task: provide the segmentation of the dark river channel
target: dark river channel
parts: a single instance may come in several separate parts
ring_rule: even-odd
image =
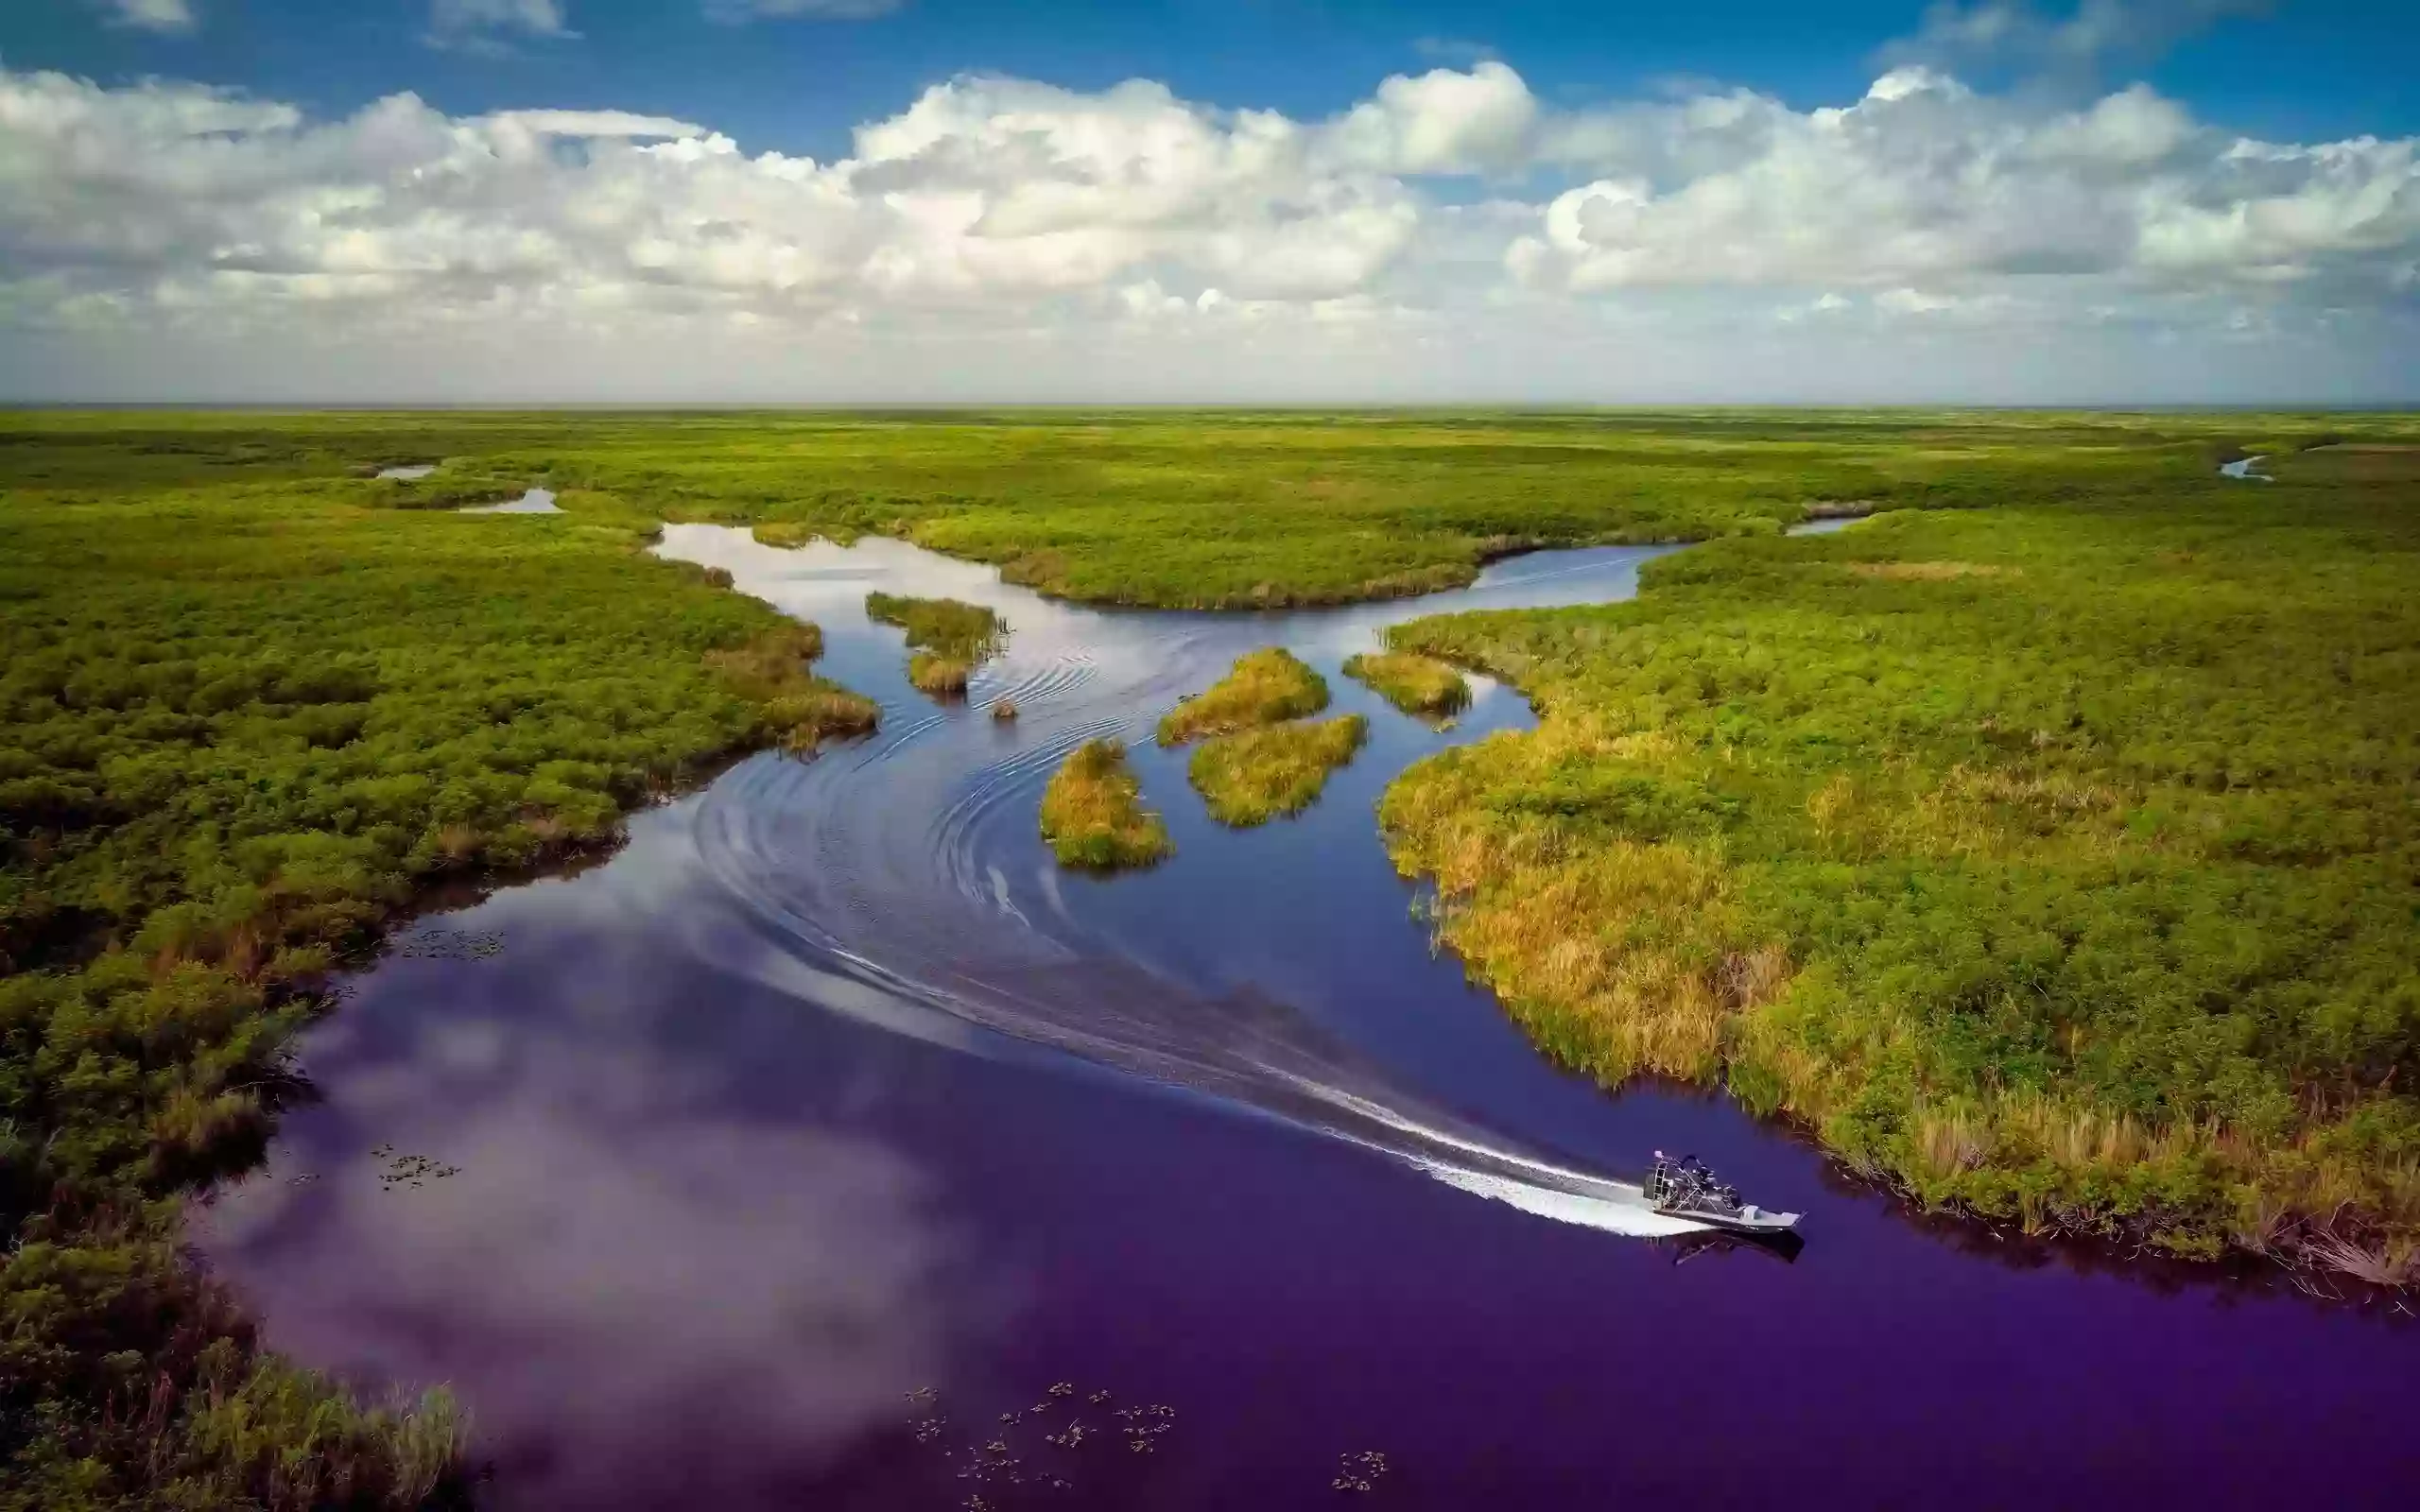
[[[419,921],[302,1047],[320,1101],[286,1117],[268,1167],[217,1197],[195,1236],[285,1351],[377,1390],[449,1383],[471,1412],[493,1507],[1287,1509],[1352,1501],[1420,1508],[2420,1505],[2420,1436],[2410,1407],[2420,1333],[2385,1307],[2315,1303],[2274,1276],[2235,1282],[1916,1219],[1715,1096],[1649,1089],[1614,1096],[1551,1067],[1430,938],[1383,850],[1372,812],[1385,782],[1423,754],[1532,720],[1515,694],[1485,685],[1461,723],[1441,732],[1399,714],[1337,670],[1391,621],[1448,610],[1599,601],[1630,595],[1649,548],[1544,553],[1497,564],[1468,591],[1329,611],[1225,616],[1084,610],[1000,585],[992,572],[886,541],[779,552],[716,526],[672,526],[663,548],[823,627],[827,674],[884,703],[882,732],[810,762],[761,754],[681,801],[638,815],[611,860]],[[1150,725],[1247,648],[1282,642],[1328,675],[1338,710],[1369,715],[1371,741],[1304,816],[1236,833],[1212,823]],[[1040,788],[1068,748],[1097,734],[1122,734],[1180,849],[1157,870],[1103,880],[1058,872],[1035,832]],[[1758,1204],[1805,1213],[1794,1261],[1684,1232],[1619,1194],[1657,1147],[1702,1154]],[[947,709],[908,687],[900,633],[862,615],[873,588],[992,603],[1012,627],[1008,649]]]

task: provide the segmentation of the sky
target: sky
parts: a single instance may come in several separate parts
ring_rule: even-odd
[[[0,403],[1500,403],[2412,404],[2420,392],[2420,40],[2383,0],[1735,0],[1702,6],[1421,0],[0,0]]]

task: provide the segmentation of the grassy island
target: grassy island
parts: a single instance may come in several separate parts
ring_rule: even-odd
[[[1316,800],[1332,772],[1349,762],[1367,737],[1367,720],[1354,713],[1326,721],[1288,723],[1208,739],[1195,752],[1188,765],[1188,776],[1218,821],[1236,828],[1254,827],[1277,816],[1296,814]]]
[[[1207,736],[1222,735],[1315,713],[1326,707],[1330,695],[1323,677],[1281,647],[1267,647],[1241,656],[1228,674],[1203,693],[1184,701],[1160,720],[1156,738],[1162,746],[1176,746]]]
[[[1723,1081],[1745,1105],[1800,1120],[1850,1162],[1921,1198],[2025,1224],[2123,1235],[2194,1256],[2238,1246],[2394,1281],[2420,1276],[2420,449],[2309,451],[2270,443],[2275,484],[2147,476],[2124,495],[2018,496],[1992,512],[1891,514],[1835,537],[1725,541],[1651,563],[1638,601],[1582,610],[1467,614],[1398,627],[1392,644],[1504,676],[1539,702],[1543,727],[1429,758],[1392,785],[1381,816],[1399,867],[1439,884],[1444,937],[1550,1051],[1611,1083],[1642,1074]]]
[[[1046,784],[1040,810],[1041,832],[1062,866],[1102,871],[1152,866],[1175,850],[1159,815],[1141,804],[1139,784],[1128,765],[1124,745],[1115,741],[1093,740],[1073,751]]]
[[[1468,680],[1451,663],[1402,650],[1355,655],[1342,663],[1345,675],[1366,684],[1403,713],[1420,717],[1442,718],[1457,713],[1467,706],[1471,697]]]
[[[904,627],[911,655],[908,675],[912,686],[937,697],[963,696],[974,669],[997,650],[1004,631],[999,616],[993,610],[953,599],[898,596],[876,592],[868,595],[866,610],[871,620]]]

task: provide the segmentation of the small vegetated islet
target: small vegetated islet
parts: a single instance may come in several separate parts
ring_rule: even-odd
[[[1131,770],[1122,742],[1093,739],[1072,752],[1046,784],[1040,809],[1041,833],[1063,867],[1103,871],[1151,866],[1172,854],[1174,848],[1159,815],[1142,805],[1139,783]]]
[[[1452,715],[1468,706],[1471,695],[1467,679],[1450,663],[1410,652],[1387,651],[1354,655],[1342,664],[1345,675],[1366,684],[1406,714],[1435,719]]]
[[[975,668],[998,650],[1004,628],[995,610],[953,599],[901,596],[878,592],[868,594],[866,609],[871,620],[904,627],[911,653],[908,675],[912,686],[936,697],[963,696]]]
[[[1188,777],[1216,819],[1234,828],[1253,827],[1277,816],[1296,814],[1317,800],[1332,772],[1348,763],[1367,737],[1367,719],[1352,714],[1327,720],[1292,722],[1210,738],[1198,747],[1188,764]]]
[[[1316,713],[1327,707],[1330,693],[1322,677],[1282,647],[1266,647],[1243,655],[1228,674],[1203,693],[1180,704],[1158,724],[1157,740],[1162,746],[1177,746],[1201,738],[1230,733]]]

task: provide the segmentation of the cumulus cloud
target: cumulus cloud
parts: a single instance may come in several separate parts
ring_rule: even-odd
[[[1853,103],[1803,111],[1747,90],[1568,112],[1543,105],[1512,68],[1494,60],[1383,79],[1368,98],[1322,120],[1201,104],[1144,79],[1092,92],[987,75],[950,79],[859,129],[838,162],[748,150],[706,124],[610,111],[526,110],[459,117],[401,94],[337,120],[205,85],[154,81],[112,88],[53,73],[0,72],[0,327],[42,335],[0,385],[39,383],[37,363],[107,374],[113,333],[143,332],[193,354],[377,342],[395,371],[411,352],[440,398],[476,343],[509,330],[531,352],[596,343],[696,349],[703,337],[759,353],[770,387],[818,351],[850,352],[846,372],[896,374],[887,398],[936,394],[984,375],[1028,390],[1060,381],[1076,395],[1132,391],[1102,366],[1119,360],[1206,375],[1189,394],[1287,386],[1316,370],[1391,393],[1411,373],[1437,385],[1601,384],[1605,369],[1545,360],[1589,330],[1703,341],[1708,332],[2015,327],[2108,342],[2119,332],[2217,330],[2248,306],[2281,338],[2362,310],[2377,343],[2412,327],[2420,250],[2420,142],[2263,143],[2230,132],[2141,85],[2068,108],[1976,91],[1928,64],[1893,68]],[[667,372],[632,357],[632,384]]]
[[[2023,278],[2116,279],[2147,288],[2296,281],[2329,274],[2383,284],[2384,259],[2420,240],[2420,179],[2412,141],[2359,140],[2310,146],[2256,144],[2195,123],[2181,108],[2139,85],[2078,111],[2050,112],[1974,94],[1948,77],[1913,65],[1885,74],[1855,106],[1801,112],[1754,97],[1686,104],[1602,133],[1605,163],[1634,166],[1563,192],[1544,207],[1537,229],[1509,249],[1506,266],[1522,281],[1582,292],[1664,285],[1832,284],[1871,287]],[[1627,139],[1642,132],[1655,141],[1651,151],[1631,151]],[[1676,160],[1696,167],[1668,182]]]
[[[1398,174],[1465,174],[1511,170],[1526,161],[1540,107],[1518,74],[1501,61],[1482,60],[1464,72],[1443,67],[1416,77],[1396,76],[1382,82],[1374,99],[1356,107],[1323,132],[1337,160]]]
[[[197,26],[197,18],[188,0],[91,0],[115,24],[134,28],[164,33],[189,31]]]

